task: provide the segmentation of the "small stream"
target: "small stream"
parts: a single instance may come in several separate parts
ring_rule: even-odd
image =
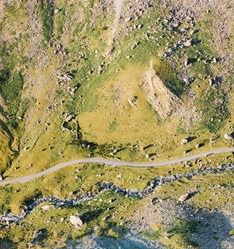
[[[162,177],[157,177],[148,182],[148,186],[141,190],[129,189],[116,185],[113,183],[100,182],[97,187],[99,188],[99,192],[95,194],[90,192],[82,196],[77,196],[71,199],[67,198],[66,199],[62,199],[52,196],[48,196],[33,198],[31,203],[24,207],[23,211],[19,215],[15,215],[12,213],[5,213],[2,215],[0,215],[0,229],[11,224],[20,222],[28,215],[34,211],[37,207],[43,203],[48,202],[52,204],[56,207],[68,207],[75,206],[80,203],[89,200],[93,199],[99,195],[104,191],[113,191],[123,196],[142,199],[152,193],[156,188],[169,183],[180,180],[183,178],[190,180],[196,176],[207,174],[218,174],[227,171],[234,171],[234,164],[223,164],[216,168],[199,168],[187,173],[179,173]]]

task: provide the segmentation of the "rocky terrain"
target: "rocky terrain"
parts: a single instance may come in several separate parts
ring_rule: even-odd
[[[233,197],[233,152],[229,151],[222,154],[204,154],[205,152],[233,147],[234,130],[233,121],[233,95],[232,86],[233,40],[232,27],[233,3],[229,0],[181,0],[85,0],[81,1],[69,0],[1,0],[0,5],[0,181],[34,175],[49,169],[53,166],[83,158],[90,159],[100,157],[127,163],[109,166],[99,161],[71,164],[31,181],[0,185],[0,248],[82,248],[84,240],[88,238],[89,247],[95,245],[104,248],[105,243],[120,248],[136,247],[151,248],[151,242],[155,243],[153,248],[231,248],[233,240]],[[202,154],[200,158],[167,164],[161,167],[129,167],[131,162],[146,163],[164,162],[179,158],[190,157],[197,154]],[[133,232],[134,236],[124,237]],[[215,223],[218,219],[220,227]]]

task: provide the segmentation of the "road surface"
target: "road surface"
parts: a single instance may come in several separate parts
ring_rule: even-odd
[[[80,163],[97,163],[104,164],[110,166],[117,166],[140,167],[153,167],[166,166],[180,163],[198,159],[204,157],[211,155],[226,153],[230,152],[234,152],[234,147],[230,147],[228,148],[224,148],[216,149],[189,156],[158,162],[134,162],[124,161],[113,159],[108,159],[100,157],[88,158],[74,160],[60,163],[40,172],[31,175],[12,178],[6,179],[0,182],[0,186],[4,186],[8,184],[23,183],[25,183],[47,175],[51,173],[55,172],[63,168],[74,165]]]

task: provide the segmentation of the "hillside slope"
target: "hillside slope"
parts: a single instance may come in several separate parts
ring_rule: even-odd
[[[37,168],[42,169],[60,158],[77,156],[82,150],[80,146],[83,140],[98,147],[105,147],[104,151],[93,152],[108,154],[112,147],[120,147],[125,150],[119,156],[127,159],[131,153],[131,146],[152,144],[160,157],[169,150],[178,155],[178,143],[183,137],[197,136],[201,142],[214,136],[232,132],[231,117],[231,70],[229,66],[230,56],[230,29],[225,28],[226,35],[222,39],[222,45],[215,47],[217,35],[212,32],[217,25],[216,14],[225,10],[212,7],[208,14],[205,9],[211,5],[201,6],[202,10],[189,10],[190,2],[184,2],[184,6],[178,6],[168,3],[168,7],[156,1],[137,2],[134,6],[129,2],[119,6],[115,17],[114,3],[86,1],[79,5],[66,1],[38,2],[17,1],[13,4],[6,3],[2,5],[1,37],[1,65],[2,97],[8,107],[7,113],[10,125],[5,126],[21,140],[17,150],[18,160],[12,164],[21,169],[37,161]],[[152,99],[158,94],[144,84],[144,75],[151,64],[165,91],[175,95],[158,101]],[[2,107],[2,115],[7,112]],[[216,27],[218,32],[223,27]],[[13,142],[4,142],[9,145]],[[217,141],[218,144],[225,141]],[[36,159],[40,154],[40,160]],[[7,167],[2,165],[3,170]]]
[[[188,0],[179,1],[171,0],[131,0],[127,1],[107,0],[1,0],[0,5],[0,177],[4,178],[28,175],[36,173],[59,163],[85,157],[99,156],[130,161],[160,161],[233,145],[234,128],[233,121],[233,36],[231,29],[233,6],[230,0],[217,1],[209,0],[204,1]],[[42,195],[54,195],[65,198],[74,192],[82,193],[95,192],[99,181],[116,182],[125,187],[141,189],[156,175],[167,174],[168,169],[143,169],[145,170],[123,168],[111,169],[101,164],[85,164],[67,171],[62,171],[37,181],[20,186],[1,188],[0,207],[1,214],[8,211],[19,213],[24,203],[33,196]],[[215,156],[210,159],[198,160],[190,167],[214,166],[218,164],[234,162],[231,153],[226,156]],[[189,170],[181,164],[168,170],[182,172]],[[210,184],[217,184],[220,180],[207,177],[203,187]],[[126,210],[133,200],[124,200],[117,196],[119,207],[126,201]],[[129,179],[121,179],[124,174],[129,174]],[[224,185],[231,179],[227,177],[226,182],[222,179]],[[125,212],[121,207],[120,217]],[[195,204],[200,203],[205,194]],[[12,238],[17,241],[15,233]],[[226,192],[224,198],[229,198]]]

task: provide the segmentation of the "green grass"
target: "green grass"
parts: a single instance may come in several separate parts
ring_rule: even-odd
[[[10,117],[9,122],[10,125],[14,127],[17,125],[16,116],[17,113],[20,105],[21,99],[21,95],[23,84],[23,78],[20,72],[12,73],[8,70],[3,70],[1,71],[0,72],[0,82],[1,80],[0,89],[1,93],[3,96],[9,108],[9,109],[8,113]]]
[[[199,221],[191,220],[177,220],[174,224],[172,228],[169,232],[175,234],[180,234],[185,235],[193,233],[198,233],[204,226],[204,224]]]
[[[45,41],[45,42],[49,43],[53,36],[53,28],[54,24],[53,15],[53,6],[52,2],[51,2],[47,0],[40,0],[39,5],[39,13],[41,20],[42,24],[43,34]]]
[[[94,232],[98,235],[105,235],[115,237],[121,236],[124,230],[121,224],[125,219],[130,211],[137,208],[139,204],[138,200],[131,199],[114,193],[108,190],[100,195],[92,201],[89,201],[72,208],[65,208],[53,209],[49,212],[43,213],[40,208],[34,211],[21,225],[14,225],[8,229],[0,230],[0,238],[7,235],[14,242],[24,245],[28,241],[32,239],[32,231],[47,228],[50,235],[49,240],[44,242],[48,245],[55,243],[58,234],[65,239],[69,233],[73,239],[80,238],[90,233]],[[2,204],[0,207],[2,213],[9,210],[14,212],[26,202],[30,201],[32,197],[40,193],[44,196],[51,195],[58,196],[62,198],[71,198],[75,195],[83,194],[89,191],[96,192],[96,183],[101,181],[108,182],[114,182],[118,185],[136,189],[140,189],[146,186],[148,181],[157,176],[167,175],[170,171],[175,173],[188,172],[194,168],[188,167],[184,168],[183,165],[178,165],[159,168],[138,169],[122,167],[114,168],[97,164],[86,164],[73,166],[32,182],[7,186],[1,189],[0,199]],[[170,231],[174,235],[178,234],[183,237],[187,244],[191,245],[189,233],[199,232],[203,225],[198,222],[182,220],[175,223]],[[88,220],[83,228],[79,229],[75,229],[70,225],[68,220],[70,215],[83,215],[85,214]],[[186,192],[181,180],[180,182],[165,185],[159,189],[164,190],[167,186],[169,194],[174,196],[176,194],[170,189],[178,189],[178,184],[181,185],[182,193]],[[195,185],[205,182],[204,179],[198,182],[194,179],[185,184],[190,189]],[[153,239],[157,239],[160,234],[158,231],[151,231],[148,235]],[[217,186],[217,181],[221,182],[217,176],[213,175],[213,184]],[[116,176],[121,173],[123,177],[117,180]],[[223,176],[224,182],[230,180]],[[76,181],[75,176],[79,177],[80,181]],[[159,198],[168,198],[167,196],[161,197]],[[206,184],[205,189],[209,190]],[[206,163],[210,166],[210,161]],[[61,217],[65,220],[60,221]],[[196,164],[195,168],[199,167]],[[211,198],[209,193],[208,198]],[[202,203],[206,202],[203,199]],[[47,223],[48,219],[51,222]],[[218,163],[211,163],[215,165]],[[141,176],[140,180],[137,178]],[[207,178],[208,176],[202,176]]]
[[[65,8],[63,7],[64,8],[60,8],[59,11],[55,17],[54,21],[55,31],[54,30],[55,34],[55,39],[60,39],[63,33],[63,30],[65,22]]]
[[[182,219],[184,220],[178,220],[173,224],[172,229],[169,230],[169,234],[170,233],[173,235],[180,235],[182,239],[181,244],[183,244],[183,246],[187,245],[188,247],[192,246],[193,248],[197,248],[198,246],[198,244],[192,240],[192,234],[201,232],[201,231],[205,225],[200,221],[192,220],[188,220]]]
[[[143,236],[150,240],[155,241],[159,239],[160,235],[161,234],[159,230],[147,230],[143,232]]]
[[[230,114],[228,108],[228,101],[227,94],[221,89],[217,88],[211,88],[207,91],[206,91],[202,97],[201,102],[201,107],[203,112],[203,116],[202,125],[204,127],[209,131],[212,132],[216,132],[225,124],[225,120],[229,117]]]
[[[172,69],[170,65],[167,61],[158,59],[159,63],[157,63],[157,64],[154,69],[155,69],[156,73],[165,84],[172,92],[178,96],[181,96],[183,93],[185,89],[185,88],[184,84],[180,81],[177,75],[179,75],[174,71],[176,70]]]
[[[18,116],[22,118],[24,118],[25,115],[28,109],[32,103],[34,101],[31,101],[31,100],[27,98],[28,99],[23,99],[20,106],[18,113]]]
[[[116,130],[118,126],[118,122],[117,124],[116,120],[115,120],[111,122],[109,126],[109,131],[112,132]]]

